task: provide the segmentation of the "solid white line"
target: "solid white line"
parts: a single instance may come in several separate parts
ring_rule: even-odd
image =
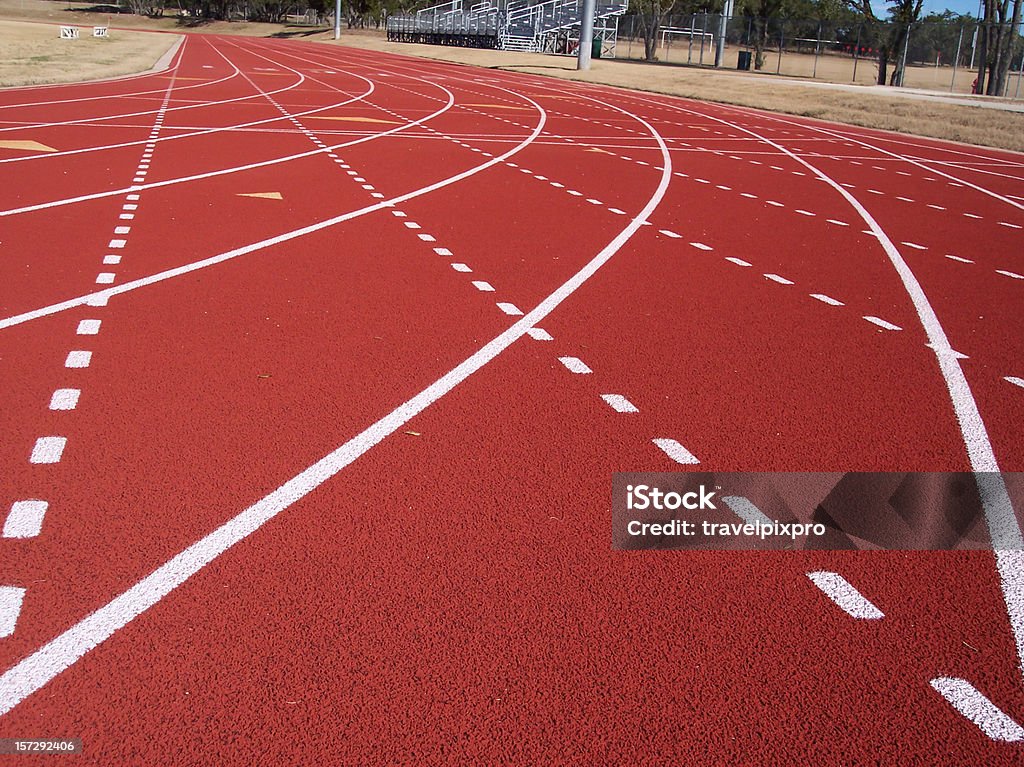
[[[1003,742],[1024,742],[1024,729],[995,705],[966,680],[953,677],[939,677],[930,682],[931,687],[950,703],[955,710],[975,725],[992,740]]]
[[[74,410],[77,406],[79,399],[81,393],[79,389],[68,388],[64,389],[58,389],[52,393],[49,409],[54,410]]]
[[[577,374],[589,374],[593,372],[591,368],[578,358],[571,356],[565,356],[557,358],[570,372]]]
[[[23,602],[25,592],[24,588],[9,586],[0,586],[0,638],[6,638],[14,633]]]
[[[656,438],[651,441],[671,459],[677,463],[684,465],[695,465],[701,463],[698,459],[678,441],[670,438]]]
[[[671,157],[663,138],[642,118],[631,115],[655,137],[662,154],[664,168],[658,186],[644,207],[613,240],[582,268],[527,314],[468,358],[411,399],[241,513],[178,554],[127,590],[56,637],[0,675],[0,717],[131,621],[150,608],[212,561],[357,459],[498,356],[574,293],[619,251],[657,207],[667,191],[671,173]],[[544,127],[543,113],[542,118],[535,135]]]
[[[874,316],[863,316],[863,319],[880,327],[887,330],[894,331],[902,330],[902,328],[896,325]]]
[[[39,535],[45,514],[48,509],[48,502],[41,500],[34,499],[18,501],[13,503],[3,528],[3,538],[17,538],[21,539],[35,537]]]
[[[763,525],[771,525],[773,521],[748,499],[741,496],[726,496],[721,499],[730,509],[734,513],[748,524],[754,524],[759,522]]]
[[[843,610],[853,617],[859,619],[875,620],[883,618],[884,614],[843,577],[837,573],[825,571],[807,573],[807,577],[830,599]]]
[[[810,294],[812,298],[814,298],[820,301],[833,306],[842,306],[846,305],[842,302],[823,294]]]
[[[615,410],[620,413],[632,413],[639,412],[638,408],[625,397],[618,394],[602,394],[601,396],[604,401]]]
[[[524,314],[515,304],[507,302],[498,302],[497,305],[499,309],[506,314],[512,316],[520,316]]]
[[[59,463],[66,445],[67,439],[59,436],[39,437],[34,445],[30,458],[31,464],[50,464]]]
[[[473,286],[480,291],[485,292],[494,292],[494,288],[487,281],[472,281]]]

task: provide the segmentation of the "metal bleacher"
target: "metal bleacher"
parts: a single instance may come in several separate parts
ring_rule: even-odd
[[[396,41],[573,55],[577,52],[583,0],[486,0],[467,7],[462,0],[451,0],[449,2],[425,8],[414,13],[390,16],[387,22],[388,40]],[[614,58],[618,19],[628,9],[628,0],[597,0],[595,11],[594,39],[600,42],[600,51],[595,50],[595,55]]]

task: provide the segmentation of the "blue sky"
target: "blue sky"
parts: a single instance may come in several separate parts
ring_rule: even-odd
[[[978,9],[978,0],[924,0],[922,15],[926,15],[930,13],[939,13],[948,8],[956,12],[974,15]],[[878,15],[883,18],[887,15],[886,4],[884,1],[876,0],[872,0],[872,5]]]

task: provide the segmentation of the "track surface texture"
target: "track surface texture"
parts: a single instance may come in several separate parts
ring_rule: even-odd
[[[0,92],[0,515],[0,738],[82,738],[81,764],[548,764],[1007,765],[1024,763],[1021,561],[991,552],[612,552],[608,500],[615,471],[709,471],[1024,471],[1024,157],[691,101],[401,57],[284,41],[189,36],[168,71],[95,84],[11,89]]]

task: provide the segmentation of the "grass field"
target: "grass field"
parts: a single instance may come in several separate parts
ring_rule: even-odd
[[[651,64],[628,60],[629,41],[620,41],[619,59],[594,61],[591,72],[577,72],[573,58],[486,50],[388,43],[381,32],[344,30],[341,45],[488,67],[508,69],[751,107],[857,125],[1024,152],[1024,113],[1012,112],[887,95],[884,90],[821,88],[791,77],[774,77],[777,61],[769,53],[763,74],[752,75],[725,68],[718,70],[677,65],[687,58],[685,44],[667,52],[668,63]],[[0,0],[0,19],[17,19],[0,23],[0,85],[60,82],[114,76],[147,70],[174,41],[171,35],[141,34],[142,30],[195,32],[263,36],[294,36],[335,45],[328,30],[242,22],[216,22],[184,29],[175,17],[153,19],[125,14],[95,13],[96,4],[65,2],[61,0]],[[849,83],[853,62],[839,57],[821,56],[817,63],[818,79]],[[810,76],[814,66],[813,55],[786,53],[781,68],[784,74]],[[931,67],[913,67],[908,70],[908,86],[920,86],[930,77],[934,85],[951,76],[951,70]],[[75,41],[58,40],[55,23],[73,23],[83,27],[83,37]],[[857,84],[874,82],[875,64],[865,60],[858,67]],[[113,28],[109,41],[91,39],[91,25],[109,23]],[[969,90],[973,73],[959,73],[954,95],[963,97]],[[735,61],[735,51],[727,50],[726,61]],[[49,24],[24,24],[27,19]]]

